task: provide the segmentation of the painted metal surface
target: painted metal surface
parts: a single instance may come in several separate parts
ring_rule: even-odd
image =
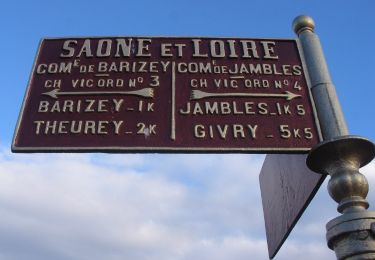
[[[312,170],[321,174],[329,174],[328,190],[331,197],[339,204],[337,210],[343,214],[328,222],[326,227],[327,231],[326,237],[329,248],[335,251],[337,259],[375,259],[375,242],[373,228],[375,217],[375,212],[367,211],[369,205],[366,199],[369,189],[366,177],[360,173],[359,169],[375,158],[375,145],[368,139],[357,136],[350,136],[334,86],[331,81],[320,43],[318,38],[314,32],[315,24],[312,18],[307,16],[298,16],[293,23],[293,27],[300,40],[310,77],[313,96],[316,103],[324,141],[313,148],[307,158],[307,166]]]
[[[311,84],[311,89],[316,106],[318,115],[320,122],[322,131],[323,139],[326,140],[343,135],[348,135],[349,133],[339,100],[337,96],[335,87],[331,79],[319,38],[314,32],[315,24],[311,17],[305,16],[298,16],[293,23],[293,28],[298,37],[301,48],[308,72]]]
[[[262,201],[265,223],[269,256],[273,258],[277,253],[293,228],[325,179],[325,175],[315,173],[308,169],[306,165],[306,155],[297,155],[275,154],[273,155],[267,155],[265,160],[259,177]]]
[[[263,209],[265,217],[268,244],[270,257],[275,255],[307,206],[315,194],[326,175],[319,176],[308,169],[305,161],[307,157],[296,155],[268,155],[264,163],[260,178],[266,180],[261,181],[261,186],[263,205]],[[347,135],[348,131],[344,117],[329,72],[318,36],[313,31],[315,27],[314,21],[309,16],[299,16],[293,22],[292,26],[294,31],[298,36],[298,42],[301,47],[302,56],[308,73],[312,94],[315,102],[322,133],[323,139],[328,140],[341,135]],[[292,191],[300,187],[304,188],[298,193]],[[273,189],[277,190],[276,194],[268,193]],[[272,203],[273,206],[268,205]]]
[[[100,151],[109,152],[154,151],[165,152],[306,152],[320,140],[319,128],[306,79],[306,74],[296,40],[278,39],[205,38],[128,37],[42,39],[33,69],[13,142],[13,152],[63,151],[78,152]]]
[[[326,226],[327,232],[326,236],[328,247],[335,251],[337,259],[374,259],[375,253],[375,242],[373,228],[375,221],[375,212],[371,211],[367,211],[369,204],[366,199],[369,190],[369,186],[366,177],[359,172],[359,168],[364,166],[373,160],[375,156],[375,144],[369,140],[358,136],[342,136],[321,143],[312,149],[307,158],[307,163],[308,167],[318,173],[328,173],[331,177],[328,183],[328,190],[331,197],[339,204],[337,210],[343,214],[328,222]]]

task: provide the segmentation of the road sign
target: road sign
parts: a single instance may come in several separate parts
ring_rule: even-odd
[[[308,205],[315,195],[326,176],[315,173],[309,170],[306,165],[306,155],[284,154],[274,154],[272,155],[267,155],[265,160],[259,177],[266,230],[268,249],[270,258],[274,257],[282,245]]]
[[[192,38],[142,37],[114,37],[90,38],[63,38],[42,40],[36,58],[14,137],[12,149],[17,152],[66,151],[78,152],[89,151],[120,152],[140,151],[215,152],[305,152],[319,141],[319,131],[314,108],[306,81],[304,65],[300,56],[296,40],[278,39]]]

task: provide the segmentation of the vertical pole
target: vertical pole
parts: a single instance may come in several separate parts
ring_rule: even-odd
[[[311,150],[306,161],[308,167],[313,171],[331,176],[328,186],[329,195],[339,204],[337,210],[343,214],[327,223],[327,239],[328,247],[335,251],[337,259],[375,259],[375,212],[366,211],[369,205],[366,199],[368,191],[368,183],[366,177],[359,172],[359,168],[370,162],[375,156],[375,145],[370,141],[364,138],[356,136],[349,136],[344,117],[336,93],[335,88],[332,83],[319,40],[314,31],[315,25],[313,19],[307,16],[298,16],[293,22],[293,29],[299,38],[310,79],[311,89],[320,123],[324,141]]]
[[[315,25],[313,19],[307,16],[298,16],[293,23],[293,28],[296,34],[298,35],[300,44],[302,48],[311,83],[311,89],[317,109],[319,119],[321,126],[323,138],[326,140],[339,136],[348,135],[348,131],[344,117],[336,93],[335,88],[332,82],[318,36],[314,32]]]

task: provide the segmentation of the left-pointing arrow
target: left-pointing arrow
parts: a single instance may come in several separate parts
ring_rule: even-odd
[[[152,88],[146,88],[138,90],[130,91],[79,91],[63,92],[56,88],[56,89],[53,90],[48,92],[43,93],[43,95],[46,95],[51,97],[52,98],[56,99],[60,96],[64,95],[68,96],[75,95],[128,95],[139,96],[147,98],[153,98],[154,96],[154,89]]]

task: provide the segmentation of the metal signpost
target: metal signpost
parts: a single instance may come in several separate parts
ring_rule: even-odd
[[[375,145],[367,139],[349,135],[324,58],[319,41],[314,31],[314,22],[310,17],[300,16],[292,23],[299,40],[281,39],[137,37],[96,37],[45,39],[41,42],[32,72],[13,140],[12,151],[17,152],[231,152],[258,153],[308,153],[307,165],[310,169],[323,175],[312,174],[305,166],[305,155],[267,155],[260,177],[270,257],[274,256],[321,184],[326,174],[331,175],[328,189],[333,199],[339,203],[338,210],[343,214],[327,224],[327,236],[328,246],[335,251],[338,259],[375,259],[375,213],[366,211],[368,204],[366,200],[368,185],[365,177],[357,170],[375,157]]]
[[[92,151],[115,152],[145,151],[154,152],[306,152],[321,140],[318,125],[305,74],[304,64],[300,57],[296,40],[271,39],[198,38],[135,37],[110,37],[106,38],[66,38],[42,40],[34,66],[13,143],[13,152],[63,151],[78,152]]]
[[[375,212],[367,212],[368,204],[366,200],[368,185],[366,178],[357,170],[372,160],[375,155],[375,145],[370,141],[361,137],[349,135],[342,111],[332,83],[318,37],[314,32],[315,23],[309,16],[298,16],[293,23],[293,29],[298,36],[301,47],[308,71],[312,92],[321,126],[324,142],[313,148],[307,158],[307,166],[312,170],[323,175],[319,178],[306,169],[304,156],[294,155],[267,155],[260,176],[260,181],[265,219],[269,254],[273,258],[307,206],[327,174],[331,175],[328,187],[329,193],[334,200],[339,203],[338,210],[342,215],[330,221],[327,225],[327,241],[329,248],[335,251],[337,259],[375,259]],[[271,194],[270,190],[276,191]]]
[[[307,160],[307,164],[310,169],[321,174],[327,174],[331,176],[328,186],[329,193],[334,200],[339,203],[338,210],[342,215],[330,221],[327,225],[327,240],[329,248],[334,250],[338,259],[375,259],[375,212],[366,211],[369,205],[366,199],[368,191],[368,184],[366,178],[359,172],[359,168],[370,162],[375,157],[375,145],[370,141],[361,137],[348,135],[348,131],[327,67],[319,40],[314,31],[315,24],[311,18],[306,16],[298,16],[293,23],[293,28],[300,40],[310,77],[313,96],[316,103],[324,141],[310,151]]]

